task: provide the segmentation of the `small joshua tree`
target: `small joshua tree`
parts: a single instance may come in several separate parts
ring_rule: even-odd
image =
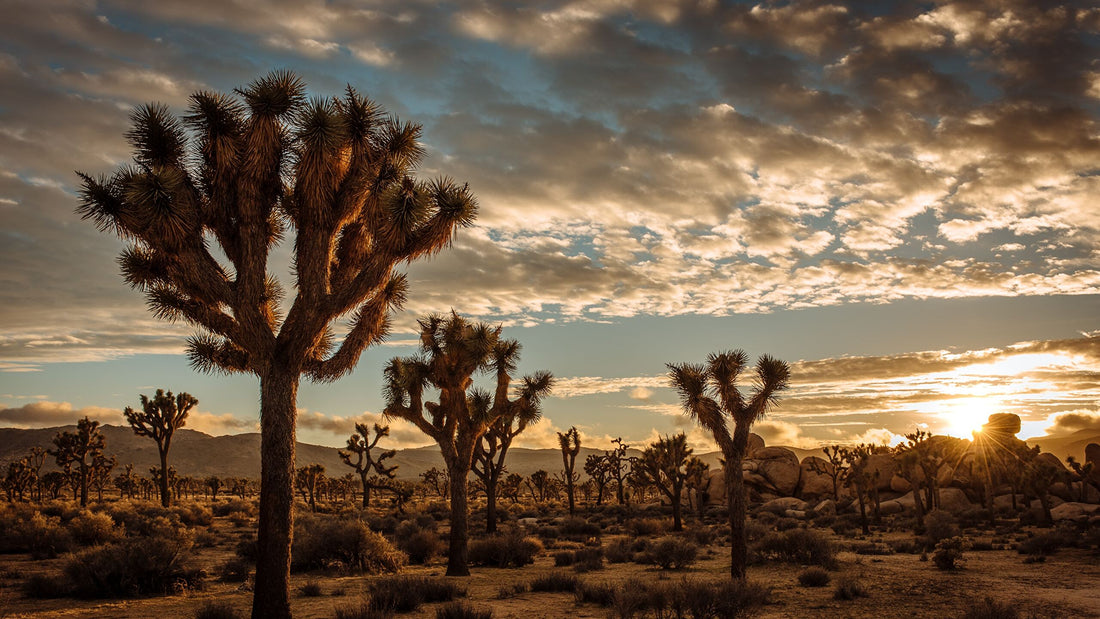
[[[167,473],[168,469],[168,455],[174,432],[185,425],[190,410],[198,404],[198,400],[187,393],[181,393],[177,396],[173,396],[172,392],[158,389],[152,399],[140,394],[141,410],[137,411],[128,406],[124,410],[125,418],[137,436],[150,437],[156,442],[160,459],[160,469],[162,473],[158,481],[160,490],[162,507],[170,507],[170,497]]]
[[[685,434],[681,433],[671,437],[662,437],[645,449],[635,465],[634,472],[658,489],[670,501],[673,512],[673,531],[682,531],[682,492],[687,476],[686,463],[693,450],[687,446]]]
[[[86,507],[88,498],[88,489],[96,468],[97,458],[102,458],[105,445],[105,438],[99,431],[99,422],[85,417],[78,421],[76,433],[62,432],[57,434],[53,440],[55,449],[49,451],[50,455],[54,456],[58,465],[69,474],[75,488],[79,490],[80,507]]]
[[[596,504],[601,505],[604,497],[605,491],[610,480],[610,471],[607,465],[607,461],[602,454],[589,454],[586,459],[584,465],[584,471],[593,483],[596,494]]]
[[[824,466],[819,460],[810,460],[810,468],[814,473],[829,475],[831,482],[834,502],[839,502],[839,488],[845,475],[846,469],[845,461],[841,454],[843,449],[840,445],[822,446],[822,450],[825,455],[828,466]]]
[[[630,475],[631,458],[627,456],[628,445],[624,443],[620,436],[612,441],[616,447],[604,453],[605,462],[611,479],[615,481],[617,503],[621,505],[626,504],[625,482]]]
[[[581,443],[578,431],[575,426],[564,433],[557,433],[563,461],[563,479],[565,483],[568,501],[569,515],[575,514],[575,484],[579,478],[579,474],[575,472],[575,462],[580,450]]]
[[[685,466],[685,486],[689,491],[689,503],[694,503],[697,514],[702,518],[706,500],[706,491],[708,483],[708,477],[709,465],[696,456],[690,456],[687,460]],[[692,496],[695,496],[692,502]]]
[[[360,477],[363,489],[362,504],[363,509],[368,508],[371,490],[384,487],[382,483],[371,480],[372,473],[376,473],[379,479],[391,479],[395,477],[397,465],[386,467],[384,461],[397,455],[395,450],[383,451],[373,458],[371,452],[376,446],[380,439],[389,435],[389,426],[374,425],[374,439],[370,440],[370,430],[366,424],[356,422],[355,427],[356,432],[348,438],[346,447],[347,451],[342,450],[338,451],[338,455],[345,464],[353,468]],[[352,454],[356,454],[356,460],[352,462]]]
[[[710,431],[723,454],[723,463],[727,494],[731,544],[731,578],[744,580],[747,561],[747,543],[745,531],[746,502],[742,473],[742,463],[747,447],[751,426],[778,403],[778,394],[788,387],[790,372],[787,364],[767,355],[759,357],[755,370],[757,380],[753,390],[746,399],[737,386],[737,381],[747,364],[747,355],[741,350],[711,354],[706,365],[684,364],[668,364],[670,383],[679,392],[684,410],[703,427]],[[733,433],[728,426],[728,420],[734,423]]]
[[[316,499],[319,491],[325,480],[325,466],[315,463],[297,469],[296,476],[296,485],[309,505],[312,511],[317,512]]]

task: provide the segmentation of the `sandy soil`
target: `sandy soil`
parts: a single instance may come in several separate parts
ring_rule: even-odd
[[[832,573],[833,581],[850,574],[863,584],[868,596],[849,601],[834,600],[833,587],[805,588],[796,582],[801,566],[772,564],[750,567],[750,579],[767,585],[772,589],[771,601],[759,616],[766,619],[820,617],[944,618],[958,616],[967,605],[988,596],[1000,601],[1011,601],[1025,616],[1077,618],[1100,617],[1100,559],[1084,550],[1063,549],[1042,563],[1025,564],[1015,550],[967,551],[964,569],[948,573],[910,553],[866,557],[842,551],[839,570]],[[246,617],[252,594],[235,584],[220,583],[211,577],[203,590],[172,596],[106,601],[25,599],[18,590],[22,581],[36,573],[57,572],[63,560],[34,561],[25,555],[0,556],[0,617],[137,619],[191,617],[206,600],[228,601]],[[561,568],[554,568],[550,549],[523,569],[473,568],[471,577],[459,580],[468,588],[467,600],[476,606],[492,608],[495,618],[559,618],[612,616],[612,610],[589,604],[578,605],[570,593],[524,593],[510,599],[498,599],[499,590]],[[293,575],[292,607],[296,618],[333,617],[336,609],[357,604],[372,577],[312,573]],[[728,550],[712,546],[691,570],[665,571],[634,564],[616,564],[580,576],[588,582],[619,582],[633,577],[648,581],[723,578],[728,569]],[[232,555],[228,541],[224,546],[198,549],[199,561],[211,572]],[[443,577],[443,564],[408,567],[405,572]],[[320,583],[322,597],[302,597],[296,590],[308,582]],[[419,610],[399,617],[434,617],[436,605],[425,605]],[[840,545],[851,541],[835,538]],[[889,537],[905,537],[899,532]]]

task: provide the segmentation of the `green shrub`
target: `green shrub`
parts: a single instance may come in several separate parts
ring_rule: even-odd
[[[963,553],[968,547],[967,542],[961,537],[954,537],[941,540],[936,546],[932,559],[937,568],[941,570],[952,570],[959,569],[963,560]]]
[[[644,551],[636,555],[636,561],[645,564],[656,565],[662,569],[683,569],[693,564],[696,560],[698,550],[696,546],[686,539],[675,537],[666,537],[652,544]]]
[[[469,603],[458,601],[446,603],[438,608],[435,615],[436,619],[492,619],[493,615],[493,610],[486,608],[476,608]]]
[[[799,584],[805,587],[823,587],[830,583],[830,575],[826,570],[820,567],[813,566],[807,568],[800,573],[798,577]]]
[[[769,560],[806,565],[815,565],[830,569],[836,568],[836,550],[832,543],[820,532],[810,529],[793,529],[785,532],[769,534],[754,544],[752,548],[754,557],[761,560]]]
[[[867,593],[862,583],[856,578],[849,576],[845,576],[838,580],[834,592],[834,599],[841,600],[852,600],[858,597],[865,597]]]
[[[370,585],[368,606],[373,611],[383,611],[399,613],[410,612],[417,609],[421,604],[450,601],[466,595],[466,590],[455,583],[444,579],[422,576],[398,575],[375,579]]]
[[[335,569],[372,574],[397,571],[407,562],[407,557],[393,546],[381,535],[372,531],[361,522],[329,517],[308,517],[299,519],[295,524],[291,569],[297,571],[316,569]]]
[[[147,594],[166,594],[201,588],[204,573],[191,565],[191,539],[183,533],[178,535],[144,538],[129,538],[119,543],[86,550],[75,555],[64,565],[64,573],[75,596],[91,598],[116,598]]]
[[[207,601],[199,608],[193,619],[239,619],[241,617],[231,604],[227,602],[211,601]]]
[[[535,538],[524,536],[518,529],[511,529],[505,533],[490,536],[470,542],[468,550],[469,554],[469,560],[472,564],[498,568],[515,567],[520,567],[534,562],[534,557],[543,550],[542,544]]]
[[[529,589],[533,592],[575,592],[580,584],[580,580],[577,576],[563,572],[558,571],[556,572],[551,572],[545,575],[537,577],[529,583]]]

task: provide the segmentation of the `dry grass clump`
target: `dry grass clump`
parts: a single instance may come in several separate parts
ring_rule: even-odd
[[[679,582],[666,581],[653,583],[633,579],[624,582],[616,591],[611,605],[616,617],[630,618],[647,613],[660,617],[745,618],[757,614],[770,597],[770,590],[756,583],[724,579],[717,582],[683,579]]]
[[[520,567],[534,562],[534,557],[544,549],[538,539],[526,536],[516,528],[503,533],[471,541],[468,548],[469,560],[472,564],[498,568],[515,567]]]
[[[814,565],[834,570],[836,566],[836,548],[822,533],[811,529],[792,529],[787,531],[765,535],[752,546],[752,554],[757,560],[768,561],[778,561],[803,565]]]
[[[393,613],[402,613],[414,611],[423,604],[450,601],[466,595],[467,591],[454,582],[439,578],[430,578],[425,576],[395,575],[376,579],[370,586],[367,607],[373,612],[383,611]]]
[[[839,600],[851,600],[868,595],[861,581],[851,576],[844,576],[838,580],[834,592],[834,599]]]
[[[435,615],[436,619],[492,619],[493,615],[493,611],[488,608],[478,608],[466,602],[458,601],[446,603],[438,608]]]
[[[529,584],[530,591],[535,592],[566,592],[575,593],[581,582],[579,578],[575,575],[558,571],[534,578]]]
[[[643,551],[635,556],[635,561],[644,564],[655,565],[665,570],[674,569],[683,569],[694,564],[699,550],[692,542],[680,537],[665,537],[651,544]]]
[[[405,565],[407,558],[404,553],[394,547],[381,535],[372,531],[362,522],[322,516],[308,516],[296,520],[292,551],[292,570],[299,571],[315,569],[337,569],[345,571],[370,573],[395,572]]]
[[[240,619],[241,615],[235,610],[233,606],[226,602],[211,601],[207,601],[197,610],[194,619]]]
[[[799,574],[798,579],[799,583],[804,587],[825,587],[830,581],[830,575],[826,570],[820,567],[808,567]]]

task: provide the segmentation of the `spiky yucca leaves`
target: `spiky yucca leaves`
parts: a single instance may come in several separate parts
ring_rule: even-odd
[[[572,516],[575,512],[575,483],[579,478],[579,474],[575,472],[575,462],[580,450],[581,443],[578,431],[574,425],[564,433],[557,433],[560,448],[563,460],[563,477],[566,487],[569,512]]]
[[[190,410],[198,404],[198,400],[191,395],[185,392],[176,396],[159,388],[153,398],[140,394],[141,412],[129,407],[124,408],[124,416],[136,435],[152,438],[156,442],[161,464],[160,468],[161,474],[158,480],[162,505],[169,508],[171,500],[167,475],[168,467],[167,458],[174,432],[185,425]]]
[[[374,439],[370,438],[370,429],[365,423],[355,423],[355,432],[348,438],[346,447],[347,451],[339,450],[338,455],[345,464],[351,467],[359,474],[363,490],[362,506],[365,510],[369,506],[370,490],[383,487],[378,481],[370,482],[372,473],[378,474],[375,479],[386,480],[394,478],[397,465],[387,467],[383,462],[397,455],[395,450],[387,450],[375,455],[371,453],[381,438],[389,436],[390,427],[374,424]],[[356,460],[352,462],[352,454],[357,455]]]
[[[493,421],[476,445],[471,470],[484,486],[487,498],[486,513],[486,533],[496,533],[496,508],[499,480],[506,469],[505,460],[512,441],[530,425],[538,422],[541,418],[540,399],[552,388],[553,378],[549,372],[539,371],[533,375],[524,377],[519,392],[519,396],[505,412]],[[522,346],[515,340],[498,340],[489,358],[489,369],[497,378],[496,398],[504,402],[507,398],[512,374],[516,370]]]
[[[314,381],[332,381],[352,371],[363,350],[386,336],[390,312],[404,301],[408,282],[395,266],[438,251],[449,244],[456,228],[472,224],[478,206],[468,187],[446,178],[418,181],[411,175],[423,154],[419,126],[388,117],[380,107],[349,86],[341,98],[306,98],[304,82],[290,72],[274,72],[229,95],[207,91],[192,95],[188,112],[178,119],[164,105],[152,104],[135,110],[128,138],[134,150],[134,163],[104,178],[84,174],[79,213],[103,231],[116,233],[130,244],[119,260],[126,283],[145,292],[150,310],[159,318],[185,322],[198,328],[188,345],[189,360],[198,371],[249,372],[261,378],[262,457],[259,550],[252,617],[290,617],[288,585],[297,385],[302,375]],[[272,247],[293,233],[294,297],[284,309],[282,286],[267,270]],[[341,316],[350,321],[338,339],[330,325]],[[221,252],[210,252],[211,241]]]
[[[744,527],[746,507],[741,469],[751,426],[778,403],[778,394],[789,387],[789,365],[769,355],[761,355],[755,367],[756,381],[747,399],[736,383],[747,366],[748,356],[741,350],[709,354],[706,365],[690,364],[668,364],[670,383],[679,393],[684,410],[698,423],[710,432],[723,453],[731,535],[731,577],[744,580],[747,560],[746,540]],[[733,433],[729,429],[728,420],[733,422]]]
[[[519,345],[513,341],[501,339],[501,328],[470,321],[453,312],[449,316],[429,315],[419,320],[421,331],[421,348],[419,356],[391,359],[384,371],[385,416],[410,421],[438,443],[448,468],[451,514],[447,576],[469,576],[467,543],[468,526],[467,479],[472,466],[475,450],[483,435],[496,423],[511,425],[521,418],[530,424],[539,417],[539,402],[552,388],[553,378],[547,371],[524,378],[523,385],[515,399],[509,399],[510,383],[518,361]],[[474,373],[485,371],[495,372],[496,386],[493,394],[471,387]],[[424,391],[430,387],[438,392],[438,402],[424,402]]]

